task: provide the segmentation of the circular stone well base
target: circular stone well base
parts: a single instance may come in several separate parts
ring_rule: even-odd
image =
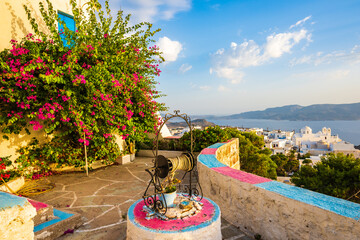
[[[146,240],[183,240],[187,239],[202,240],[222,240],[221,231],[221,214],[218,205],[208,198],[204,198],[200,202],[204,204],[202,210],[196,215],[182,219],[166,220],[155,218],[149,220],[145,219],[146,213],[142,211],[144,204],[143,199],[139,200],[129,207],[127,218],[127,240],[137,240],[141,239]]]

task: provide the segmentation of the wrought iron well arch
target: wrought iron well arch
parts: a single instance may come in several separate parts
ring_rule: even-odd
[[[184,186],[184,192],[188,195],[189,199],[199,198],[200,201],[203,198],[201,186],[199,182],[197,170],[197,161],[194,156],[193,149],[194,142],[193,135],[193,128],[190,117],[186,113],[180,114],[180,110],[175,110],[174,114],[168,113],[165,116],[160,126],[156,132],[156,136],[154,140],[153,149],[154,158],[153,163],[154,163],[154,167],[145,170],[151,175],[151,179],[144,193],[143,197],[145,205],[150,209],[158,216],[163,218],[167,210],[167,205],[166,201],[160,201],[159,198],[161,195],[164,200],[164,193],[162,192],[160,176],[163,176],[164,170],[163,159],[167,159],[163,156],[158,154],[159,152],[159,139],[161,131],[164,125],[171,119],[178,117],[184,120],[187,124],[189,128],[190,136],[190,152],[184,153],[180,156],[185,156],[192,159],[191,160],[193,164],[192,167],[189,171],[185,171],[182,180],[184,179],[188,172],[190,173],[189,178],[189,186]],[[151,185],[153,186],[154,190],[153,194],[148,194],[148,191]],[[196,182],[194,186],[192,177],[195,177]],[[164,171],[168,174],[168,169]],[[194,176],[191,175],[194,173]]]

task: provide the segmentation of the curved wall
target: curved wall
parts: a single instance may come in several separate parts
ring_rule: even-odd
[[[231,168],[225,164],[228,157],[220,152],[239,151],[233,148],[235,139],[225,143],[218,143],[203,149],[198,158],[199,179],[201,184],[204,196],[210,198],[219,205],[224,218],[244,231],[253,234],[260,234],[263,239],[337,239],[360,239],[360,205],[352,202],[289,185]]]

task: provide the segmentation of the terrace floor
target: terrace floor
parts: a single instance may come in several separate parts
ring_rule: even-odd
[[[58,209],[68,210],[82,215],[84,224],[73,232],[60,237],[59,239],[73,240],[87,239],[91,240],[104,239],[110,240],[114,239],[126,239],[126,218],[128,208],[136,201],[141,198],[150,179],[149,174],[143,169],[153,167],[152,158],[137,157],[134,162],[124,165],[116,165],[110,166],[90,172],[88,177],[83,173],[68,173],[49,177],[50,181],[55,183],[56,187],[51,191],[31,198],[51,205]],[[249,240],[253,238],[246,235],[236,227],[222,219],[222,233],[223,239],[230,240]]]

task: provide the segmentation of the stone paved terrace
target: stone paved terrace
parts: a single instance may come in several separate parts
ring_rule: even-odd
[[[141,198],[144,192],[150,178],[149,174],[143,169],[153,167],[152,158],[137,157],[134,162],[124,165],[116,165],[110,166],[90,172],[88,177],[83,173],[70,173],[48,177],[48,179],[56,184],[55,190],[33,197],[33,199],[52,205],[56,208],[80,213],[83,217],[84,224],[72,233],[68,233],[58,239],[75,240],[86,239],[93,240],[108,239],[106,240],[126,239],[126,216],[128,208],[137,200]],[[222,219],[222,233],[223,239],[230,240],[249,240],[253,238],[246,235],[236,227]]]

